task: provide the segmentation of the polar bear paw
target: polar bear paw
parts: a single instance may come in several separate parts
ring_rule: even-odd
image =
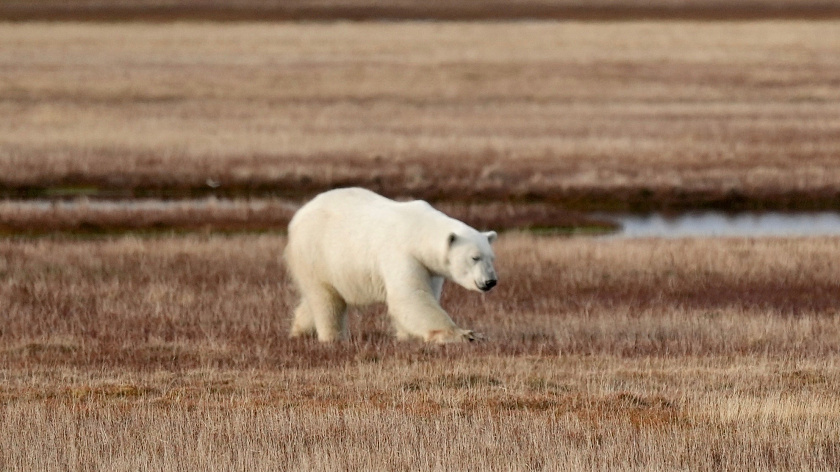
[[[484,336],[473,331],[457,328],[446,330],[438,330],[430,332],[428,337],[428,341],[440,344],[468,342],[473,342],[483,340]]]

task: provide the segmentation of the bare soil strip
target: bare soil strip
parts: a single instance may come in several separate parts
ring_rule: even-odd
[[[745,2],[699,1],[684,2],[662,1],[647,2],[633,1],[616,2],[546,1],[483,2],[456,1],[452,2],[423,2],[419,1],[381,2],[357,0],[348,2],[312,2],[300,1],[278,2],[243,1],[237,2],[122,2],[94,3],[81,1],[71,2],[7,2],[0,6],[0,21],[75,21],[98,22],[133,21],[158,22],[189,21],[212,21],[217,22],[240,21],[274,22],[279,21],[333,21],[422,20],[455,21],[549,20],[602,21],[671,20],[729,21],[794,19],[821,20],[840,18],[840,6],[833,2],[819,1],[756,0]]]
[[[82,198],[73,200],[57,200],[0,201],[0,235],[35,236],[62,233],[84,235],[100,235],[121,233],[149,234],[173,231],[229,232],[260,231],[285,232],[291,217],[303,202],[278,199],[222,199],[212,198],[188,200],[132,200],[106,201]],[[472,203],[444,202],[435,206],[443,212],[476,228],[498,230],[525,229],[558,233],[604,233],[616,229],[615,223],[547,204],[533,203]]]

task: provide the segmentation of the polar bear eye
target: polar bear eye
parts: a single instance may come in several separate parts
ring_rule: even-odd
[[[473,256],[472,259],[472,261],[476,262],[480,261],[481,257],[479,256]]]

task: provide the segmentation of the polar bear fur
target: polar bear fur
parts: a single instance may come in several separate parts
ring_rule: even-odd
[[[298,210],[290,222],[285,257],[288,270],[302,298],[294,313],[291,336],[314,334],[323,342],[347,337],[346,306],[386,302],[398,338],[419,337],[427,341],[443,343],[475,340],[474,333],[456,326],[439,302],[444,279],[448,279],[468,289],[482,292],[490,290],[497,281],[491,244],[496,238],[496,232],[482,233],[436,210],[424,201],[397,202],[361,188],[345,188],[322,193]]]

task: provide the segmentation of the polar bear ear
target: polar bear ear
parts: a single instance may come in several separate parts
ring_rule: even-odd
[[[450,247],[457,241],[458,237],[455,233],[450,233],[448,237],[448,246]]]
[[[489,231],[484,233],[483,233],[487,238],[489,242],[490,243],[494,243],[497,238],[497,233],[494,231]]]

